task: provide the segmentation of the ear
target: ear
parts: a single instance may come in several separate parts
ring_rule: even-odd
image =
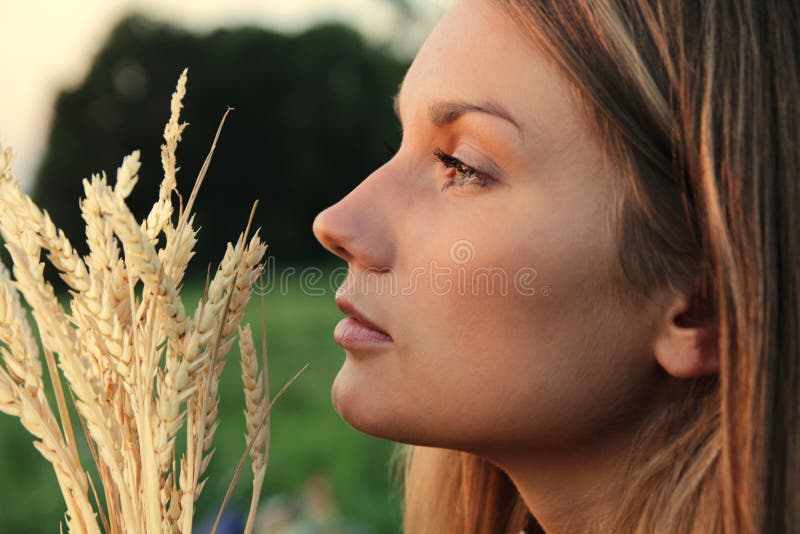
[[[684,294],[673,294],[663,315],[654,345],[654,353],[657,361],[670,375],[680,378],[688,378],[717,373],[719,369],[719,360],[716,329],[701,317],[697,317],[695,306]]]

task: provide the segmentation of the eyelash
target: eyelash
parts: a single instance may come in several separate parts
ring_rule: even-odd
[[[458,178],[448,180],[441,190],[442,192],[452,186],[457,185],[461,187],[472,184],[477,185],[482,188],[487,187],[492,179],[491,177],[466,164],[458,158],[446,153],[438,147],[434,151],[434,158],[447,168],[455,170]],[[389,157],[393,157],[397,153],[397,149],[387,141],[383,141]]]
[[[444,191],[450,187],[457,185],[461,187],[468,185],[476,185],[483,188],[488,186],[492,178],[484,173],[466,164],[458,158],[446,153],[439,148],[434,149],[434,157],[448,169],[452,169],[456,172],[457,178],[448,180],[440,191]]]

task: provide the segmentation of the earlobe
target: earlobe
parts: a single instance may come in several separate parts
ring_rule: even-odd
[[[717,343],[717,333],[711,321],[685,319],[693,314],[690,302],[684,295],[676,295],[673,299],[663,315],[654,345],[654,353],[657,361],[666,372],[678,378],[688,378],[717,373],[719,368],[719,359]]]

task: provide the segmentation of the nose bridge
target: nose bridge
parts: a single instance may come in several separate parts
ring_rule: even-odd
[[[391,238],[389,211],[390,196],[382,192],[379,183],[380,177],[379,170],[363,181],[346,196],[317,215],[313,224],[313,231],[316,237],[325,248],[351,263],[359,263],[363,268],[383,270],[391,267],[394,260],[393,244]]]

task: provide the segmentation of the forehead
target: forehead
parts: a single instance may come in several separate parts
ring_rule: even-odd
[[[580,128],[578,110],[567,80],[559,69],[536,46],[532,38],[524,34],[520,27],[492,0],[458,0],[444,16],[423,45],[407,74],[400,92],[401,107],[408,105],[411,114],[421,112],[421,108],[436,101],[498,102],[516,118],[524,128],[537,136],[555,140],[560,136],[571,135],[570,126]]]

